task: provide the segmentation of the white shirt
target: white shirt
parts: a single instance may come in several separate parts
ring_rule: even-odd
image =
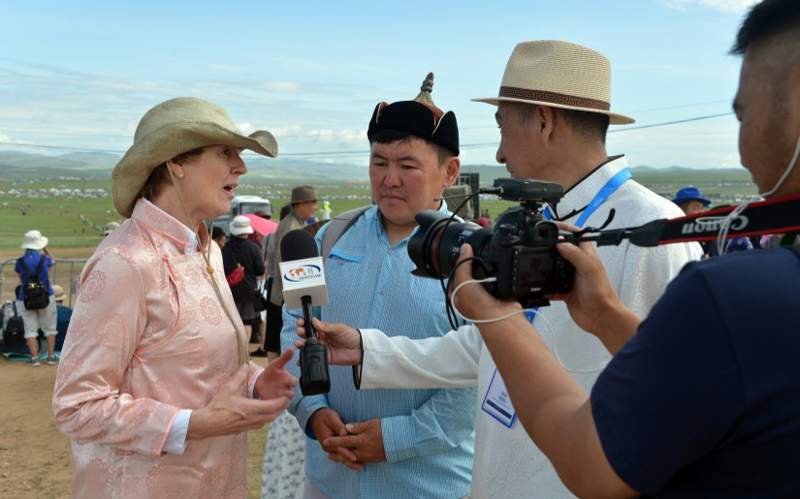
[[[453,388],[479,385],[476,415],[476,438],[471,497],[477,499],[492,499],[530,497],[553,498],[574,497],[564,486],[546,457],[533,443],[518,420],[509,429],[483,411],[481,405],[496,367],[475,326],[468,325],[441,337],[413,340],[403,337],[387,337],[377,330],[362,329],[364,355],[361,388]],[[624,304],[641,317],[646,316],[669,282],[687,262],[701,259],[702,251],[697,243],[664,245],[654,248],[639,248],[626,241],[620,245],[597,248],[611,282]],[[535,324],[548,346],[581,386],[588,392],[611,357],[600,341],[574,324],[564,303],[555,302],[539,310],[544,319],[536,318]],[[586,226],[600,226],[605,222],[611,209],[615,209],[615,218],[608,228],[636,226],[655,219],[676,217],[684,215],[677,206],[630,179],[608,198],[586,221]],[[588,204],[611,177],[627,166],[623,156],[604,164],[567,192],[558,205],[558,214],[563,216]],[[576,215],[566,221],[574,223],[580,215]]]

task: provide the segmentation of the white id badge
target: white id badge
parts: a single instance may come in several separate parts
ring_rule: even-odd
[[[513,407],[510,397],[507,392],[506,387],[502,378],[496,367],[482,403],[482,410],[499,422],[508,428],[512,427],[516,419],[516,412]]]

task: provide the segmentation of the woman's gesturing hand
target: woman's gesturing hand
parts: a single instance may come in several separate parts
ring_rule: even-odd
[[[285,397],[291,400],[294,396],[294,392],[293,388],[297,385],[298,380],[285,369],[285,365],[291,360],[294,351],[290,348],[285,351],[277,358],[270,362],[261,374],[256,382],[254,389],[254,397],[263,400],[267,400],[281,397]]]
[[[288,406],[289,398],[285,396],[264,400],[249,399],[245,395],[246,380],[249,368],[246,364],[240,368],[233,377],[222,386],[207,406],[192,411],[187,434],[187,439],[200,439],[217,436],[236,434],[246,431],[258,429],[277,418]]]

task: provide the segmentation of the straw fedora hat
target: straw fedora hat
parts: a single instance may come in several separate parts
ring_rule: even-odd
[[[66,296],[66,294],[62,286],[55,284],[54,284],[50,287],[52,287],[54,300],[57,302],[65,300]]]
[[[48,238],[43,236],[40,231],[36,230],[32,230],[24,233],[23,241],[20,247],[23,249],[40,250],[46,247],[49,241]]]
[[[633,118],[610,111],[611,77],[610,61],[599,53],[587,47],[563,41],[529,41],[517,44],[508,61],[497,97],[477,98],[471,100],[496,105],[500,102],[517,102],[580,111],[604,114],[609,116],[611,124],[629,124],[635,122]]]
[[[257,131],[247,136],[243,135],[222,107],[197,98],[181,97],[165,101],[152,108],[142,117],[135,132],[133,144],[115,167],[112,174],[112,195],[115,208],[123,217],[130,217],[136,200],[150,174],[157,166],[185,152],[205,146],[224,145],[247,149],[267,157],[276,157],[279,148],[274,137],[268,131]]]

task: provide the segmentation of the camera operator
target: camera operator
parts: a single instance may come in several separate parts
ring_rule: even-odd
[[[591,48],[561,41],[535,41],[519,43],[508,61],[498,97],[478,100],[497,105],[496,119],[502,133],[496,161],[505,164],[513,177],[553,181],[563,186],[567,193],[550,212],[554,217],[586,227],[603,225],[613,208],[616,214],[609,227],[625,227],[683,214],[678,207],[630,179],[624,156],[609,157],[604,146],[608,125],[630,123],[634,120],[610,111],[610,62]],[[400,336],[389,338],[380,331],[363,329],[362,388],[434,388],[478,385],[475,458],[471,498],[571,497],[544,454],[534,446],[517,420],[494,362],[474,326],[464,326],[442,337],[413,341]],[[697,243],[642,249],[623,242],[622,246],[602,248],[601,257],[624,304],[640,314],[646,314],[670,281],[686,263],[703,255]],[[579,385],[588,391],[611,356],[602,343],[575,325],[562,303],[541,309],[534,321],[543,331]],[[358,350],[358,333],[343,325],[322,324],[320,328],[334,351],[354,339]]]
[[[479,325],[480,332],[504,378],[523,427],[549,458],[568,488],[584,497],[628,497],[641,493],[661,497],[800,497],[797,450],[800,446],[800,368],[796,367],[800,346],[797,312],[799,308],[800,256],[796,247],[740,253],[686,266],[643,322],[617,296],[591,243],[558,245],[559,251],[577,267],[575,287],[564,299],[575,322],[612,348],[628,339],[600,376],[589,396],[563,369],[520,313],[506,320]],[[744,55],[734,110],[740,122],[739,145],[741,159],[764,197],[800,193],[800,169],[796,166],[800,143],[800,4],[795,0],[766,0],[752,8],[738,34],[733,53]],[[466,285],[457,295],[457,304],[466,315],[477,319],[494,318],[519,309],[519,305],[496,301],[478,285]],[[470,279],[469,266],[461,266],[455,280],[460,283]],[[471,255],[469,247],[463,248],[462,258]]]

